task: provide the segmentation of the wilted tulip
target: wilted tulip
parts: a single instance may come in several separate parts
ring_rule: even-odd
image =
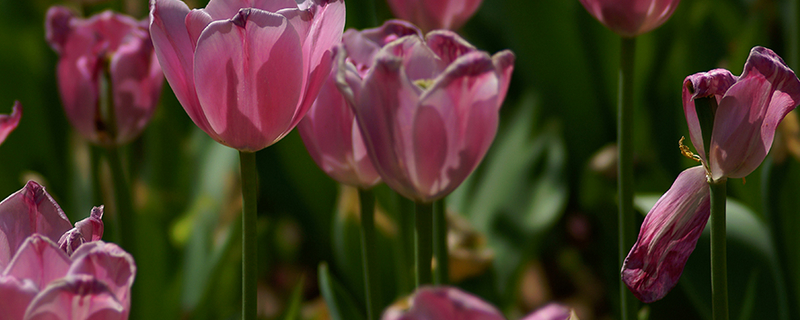
[[[341,50],[338,54],[339,70],[337,80],[344,97],[353,108],[369,155],[384,182],[405,197],[422,202],[431,202],[452,192],[474,169],[482,159],[491,144],[496,133],[499,111],[507,91],[515,57],[508,49],[492,56],[476,49],[453,32],[442,30],[431,32],[424,39],[416,35],[405,36],[388,44],[375,54],[374,63],[369,69],[346,59],[348,54],[352,57],[357,53]]]
[[[166,77],[177,97],[194,123],[218,142],[241,151],[257,151],[275,143],[287,134],[298,124],[312,104],[329,73],[332,59],[331,48],[341,40],[345,17],[345,8],[343,0],[308,0],[298,5],[294,0],[234,1],[211,0],[206,8],[191,10],[180,0],[151,0],[150,28],[156,52]]]
[[[743,178],[757,168],[769,152],[777,126],[784,117],[800,103],[800,82],[790,68],[771,50],[761,47],[754,47],[751,51],[741,76],[735,77],[728,70],[718,69],[689,76],[685,79],[683,89],[683,102],[692,142],[698,153],[702,166],[691,168],[680,174],[672,186],[651,209],[644,221],[637,241],[625,260],[622,270],[622,279],[639,299],[647,303],[662,299],[676,284],[710,214],[709,182],[723,181],[728,178]],[[700,98],[712,98],[713,127],[701,127],[694,101]],[[710,148],[705,149],[702,130],[710,130]]]
[[[580,0],[586,10],[608,28],[623,37],[633,37],[650,31],[658,27],[668,20],[678,5],[681,0]]]
[[[0,144],[2,144],[7,137],[18,125],[22,115],[22,108],[21,104],[17,101],[15,101],[11,114],[9,115],[0,114]]]
[[[373,166],[366,151],[361,133],[355,120],[355,115],[342,96],[336,86],[336,77],[338,62],[334,61],[333,67],[316,100],[307,114],[298,126],[298,130],[309,153],[320,168],[338,182],[366,189],[380,182],[380,177]],[[334,49],[334,53],[338,50],[344,50],[355,53],[349,57],[350,62],[358,64],[364,72],[368,70],[375,54],[386,44],[402,36],[413,34],[421,35],[419,30],[407,22],[396,20],[389,20],[382,27],[360,31],[351,29],[344,33],[342,42]]]
[[[401,19],[409,21],[415,24],[426,31],[437,29],[445,29],[456,30],[463,26],[469,18],[473,16],[481,4],[482,0],[388,0],[388,3],[395,16]]]
[[[60,56],[57,71],[59,90],[68,119],[76,130],[92,142],[106,146],[125,144],[138,137],[151,118],[159,98],[163,81],[162,72],[154,53],[147,27],[147,21],[136,21],[131,17],[107,11],[87,19],[76,18],[72,11],[64,7],[54,6],[47,11],[46,25],[47,39],[51,46]]]

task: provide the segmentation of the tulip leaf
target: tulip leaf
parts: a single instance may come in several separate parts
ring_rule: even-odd
[[[364,320],[365,317],[361,310],[357,307],[352,297],[333,276],[329,271],[327,264],[323,262],[319,265],[318,269],[319,287],[328,307],[331,319],[334,320]]]
[[[292,292],[291,297],[289,300],[289,304],[286,309],[282,318],[285,320],[295,320],[299,319],[301,305],[303,297],[303,288],[305,283],[305,279],[301,278],[295,286]]]

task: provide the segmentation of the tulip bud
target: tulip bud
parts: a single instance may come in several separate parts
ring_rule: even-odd
[[[658,27],[668,20],[679,4],[680,0],[580,0],[587,11],[604,25],[612,31],[624,37],[634,37],[652,30]]]
[[[401,19],[409,21],[420,27],[423,31],[429,31],[437,29],[445,29],[456,30],[465,24],[467,20],[473,16],[481,4],[482,0],[388,0],[388,3],[395,16]]]

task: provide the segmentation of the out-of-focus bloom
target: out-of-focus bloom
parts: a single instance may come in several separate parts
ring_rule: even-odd
[[[346,59],[349,54],[352,58],[356,53],[343,50],[338,51],[339,68],[337,83],[346,100],[353,108],[370,158],[384,182],[405,197],[422,202],[434,201],[452,192],[474,169],[482,159],[492,142],[496,133],[499,110],[505,97],[513,68],[514,56],[508,49],[492,56],[476,49],[452,31],[439,30],[429,33],[424,39],[416,35],[405,36],[386,45],[374,55],[374,64],[365,71],[364,67]]]
[[[580,0],[587,11],[609,29],[623,37],[633,37],[650,31],[658,27],[668,20],[679,4],[680,0]]]
[[[779,56],[770,50],[762,47],[754,47],[751,52],[741,76],[735,77],[728,70],[718,69],[689,76],[685,79],[683,89],[683,102],[692,142],[699,154],[698,158],[703,165],[685,170],[649,212],[643,223],[636,243],[625,260],[622,270],[622,279],[635,295],[646,304],[663,298],[676,284],[691,253],[710,215],[710,206],[708,182],[723,183],[728,178],[743,178],[758,167],[770,149],[777,126],[783,118],[800,103],[800,81]],[[716,101],[712,128],[701,128],[694,100],[709,97]],[[709,151],[707,155],[702,133],[702,129],[711,130]]]
[[[28,319],[127,319],[130,307],[130,290],[135,277],[136,267],[132,257],[116,245],[100,241],[103,232],[102,207],[94,208],[90,217],[79,222],[71,230],[69,221],[59,207],[40,185],[31,180],[23,189],[0,202],[0,249],[0,297],[0,308],[3,312],[3,319],[15,320]],[[69,244],[65,238],[73,239]],[[53,239],[61,239],[58,244]]]
[[[382,316],[382,320],[505,320],[503,314],[493,306],[479,298],[454,287],[423,287],[416,290],[409,300],[386,309]],[[523,320],[577,320],[571,310],[556,303],[552,303],[526,316]]]
[[[362,188],[369,188],[380,182],[380,177],[372,164],[366,151],[361,133],[355,120],[355,115],[344,99],[336,86],[336,75],[339,63],[335,60],[330,75],[324,84],[319,95],[309,111],[298,126],[298,130],[309,153],[320,168],[338,182]],[[389,20],[382,27],[360,31],[351,29],[344,33],[342,42],[334,48],[334,53],[338,50],[346,50],[354,53],[350,58],[351,62],[358,64],[364,73],[371,66],[374,55],[386,44],[402,36],[421,33],[416,27],[404,21]]]
[[[151,0],[150,29],[156,52],[166,77],[177,97],[194,123],[218,142],[241,151],[257,151],[277,142],[297,125],[311,106],[329,74],[332,60],[332,47],[341,40],[345,17],[344,0],[307,0],[299,5],[293,0],[270,0],[260,1],[238,0],[212,0],[205,9],[189,10],[185,3],[178,0]]]
[[[2,144],[7,137],[18,125],[22,115],[22,107],[19,101],[15,101],[12,111],[10,115],[0,114],[0,144]]]
[[[481,4],[482,0],[388,0],[388,3],[395,16],[401,19],[409,21],[415,24],[426,31],[437,29],[445,29],[456,30],[463,26],[469,18],[473,16]]]
[[[72,11],[64,7],[55,6],[48,9],[46,21],[46,37],[50,45],[60,56],[57,69],[59,90],[68,119],[76,130],[92,142],[103,145],[118,145],[127,143],[138,137],[151,118],[159,98],[163,81],[162,72],[154,53],[147,27],[147,21],[136,21],[131,17],[107,11],[86,19],[77,18]],[[113,110],[109,105],[113,102]]]

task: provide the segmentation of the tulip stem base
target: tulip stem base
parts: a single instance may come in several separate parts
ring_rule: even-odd
[[[362,256],[365,286],[365,293],[367,309],[367,320],[375,320],[379,316],[381,299],[380,298],[380,289],[378,273],[378,268],[377,243],[375,233],[375,217],[374,219],[375,197],[373,191],[369,190],[359,189],[360,210],[361,224],[361,238]]]
[[[618,195],[619,199],[618,224],[618,243],[620,270],[628,252],[632,246],[635,238],[635,234],[633,210],[633,124],[633,102],[635,43],[635,38],[622,37],[621,41],[619,77],[617,139],[618,147]],[[632,294],[620,279],[620,310],[622,320],[631,320],[636,319],[637,310],[636,301]]]
[[[136,218],[133,211],[133,206],[131,196],[130,185],[124,171],[121,157],[119,147],[106,147],[108,160],[112,176],[116,219],[118,226],[115,231],[119,231],[120,246],[135,257],[137,253],[135,248],[136,242]]]
[[[726,320],[729,318],[728,309],[727,270],[726,239],[726,185],[727,179],[723,179],[719,181],[710,182],[711,211],[710,215],[711,257],[711,274],[712,296],[712,318],[715,320]]]
[[[433,246],[436,264],[435,275],[434,280],[436,285],[447,285],[449,282],[449,261],[447,237],[447,225],[445,200],[444,198],[436,201],[433,216]]]
[[[431,264],[433,256],[432,231],[432,227],[433,203],[423,203],[417,202],[415,208],[415,247],[416,257],[415,261],[416,267],[416,287],[418,288],[427,284],[431,284],[432,280],[432,272]]]
[[[255,320],[257,316],[257,240],[257,175],[256,158],[255,153],[250,152],[240,151],[240,169],[242,188],[243,211],[242,218],[242,230],[243,236],[242,241],[242,296],[243,300],[242,307],[242,318],[245,320]]]

